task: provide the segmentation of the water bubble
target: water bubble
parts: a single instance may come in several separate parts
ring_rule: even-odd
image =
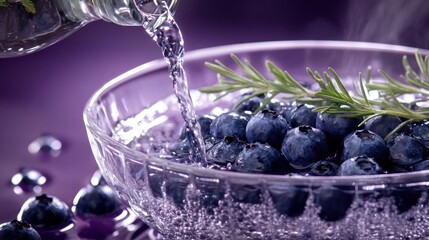
[[[11,178],[11,182],[14,186],[14,192],[17,194],[27,193],[31,192],[40,193],[42,190],[42,186],[46,184],[47,180],[46,176],[40,172],[36,170],[27,168],[22,168]]]
[[[53,157],[57,157],[60,155],[63,145],[61,141],[57,138],[49,134],[43,134],[43,135],[37,138],[29,144],[28,149],[29,152],[33,154],[47,154]]]

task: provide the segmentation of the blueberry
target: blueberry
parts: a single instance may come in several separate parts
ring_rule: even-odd
[[[224,199],[225,193],[226,192],[221,183],[213,182],[205,182],[203,183],[197,183],[196,185],[199,190],[201,194],[199,201],[200,201],[201,206],[202,206],[206,209],[209,214],[213,214],[213,210],[219,206],[219,201],[223,199]]]
[[[286,109],[290,107],[290,104],[286,102],[276,99],[272,99],[267,105],[267,109],[275,112],[280,113]]]
[[[248,121],[248,117],[232,112],[228,112],[222,114],[215,119],[213,121],[210,126],[210,132],[212,136],[216,139],[220,140],[227,136],[232,136],[237,137],[246,142],[246,128]]]
[[[420,138],[423,143],[425,146],[425,147],[429,149],[429,121],[425,121],[416,123],[410,125],[410,134]]]
[[[191,150],[188,139],[184,139],[174,145],[170,150],[171,155],[172,155],[178,159],[183,159],[189,157]]]
[[[279,214],[283,215],[287,215],[289,217],[295,217],[299,216],[304,212],[306,204],[309,194],[306,190],[301,187],[297,186],[272,186],[269,191],[274,206]]]
[[[281,150],[284,155],[291,166],[297,169],[303,169],[308,167],[320,159],[325,157],[329,151],[329,147],[328,142],[323,132],[318,129],[308,126],[304,125],[304,126],[297,127],[289,131],[286,135],[283,142]]]
[[[246,127],[246,137],[249,143],[259,142],[262,143],[266,143],[272,146],[277,149],[280,149],[283,139],[286,133],[289,128],[287,121],[280,115],[276,112],[268,110],[262,110],[250,119]]]
[[[14,220],[9,223],[4,223],[0,225],[0,240],[42,240],[42,239],[35,229],[32,228],[29,224],[24,221],[20,221]]]
[[[207,162],[217,164],[221,166],[225,166],[229,163],[232,164],[234,163],[245,146],[244,142],[235,137],[226,136],[224,139],[213,146],[207,151]]]
[[[298,127],[302,125],[307,125],[312,127],[316,127],[316,121],[317,113],[312,111],[315,107],[313,105],[305,104],[300,104],[296,106],[296,107],[292,109],[291,114],[291,118],[290,123],[292,128]]]
[[[342,160],[344,161],[351,158],[365,155],[368,157],[372,158],[382,167],[386,165],[387,159],[387,155],[388,151],[385,143],[383,139],[377,134],[368,130],[364,129],[365,130],[358,130],[348,135],[344,140],[343,145]]]
[[[262,193],[260,185],[248,184],[231,184],[231,196],[234,201],[242,203],[258,204],[262,203],[262,199],[261,194]]]
[[[251,114],[257,110],[259,108],[263,106],[263,100],[264,102],[263,96],[255,96],[246,100],[240,104],[241,105],[236,106],[235,111],[236,112],[240,114]],[[249,97],[247,95],[243,95],[242,101],[243,100],[247,97]]]
[[[266,173],[271,174],[280,173],[284,173],[287,165],[285,160],[279,151],[267,144],[255,143],[250,143],[252,144],[247,144],[237,159],[234,165],[234,169],[239,172],[258,173]]]
[[[395,205],[398,211],[398,213],[402,213],[407,211],[417,204],[421,196],[422,192],[420,189],[416,189],[403,187],[399,187],[393,190],[392,191],[392,195],[394,199]]]
[[[402,134],[398,134],[390,138],[387,142],[387,146],[389,150],[390,161],[395,165],[407,166],[412,165],[425,159],[426,157],[426,149],[422,142],[418,139],[412,136]]]
[[[176,205],[176,206],[181,207],[185,204],[186,196],[186,190],[189,183],[185,179],[177,177],[172,177],[166,181],[165,185],[165,189],[166,195],[168,200]]]
[[[57,198],[53,196],[42,194],[42,195],[30,198],[22,206],[19,214],[20,220],[26,221],[30,224],[35,228],[49,228],[53,227],[62,226],[70,222],[71,218],[71,212],[68,206],[63,202]]]
[[[382,138],[384,139],[388,134],[402,123],[402,121],[399,117],[395,116],[385,115],[382,115],[372,118],[365,123],[365,129],[369,130],[377,134]]]
[[[315,163],[311,166],[310,170],[306,172],[308,175],[313,176],[336,176],[338,171],[338,166],[337,164],[330,161],[322,160],[324,161],[319,161]]]
[[[119,200],[113,190],[107,185],[99,185],[95,186],[89,185],[80,190],[75,199],[76,213],[81,216],[90,217],[95,217],[109,215],[114,215],[118,213],[121,209],[121,204]]]
[[[381,174],[382,170],[378,164],[373,159],[366,156],[357,156],[359,157],[354,157],[347,160],[343,162],[340,166],[338,171],[338,175],[342,176],[363,175],[368,175]]]
[[[292,111],[296,108],[297,104],[296,102],[291,102],[293,103],[288,103],[283,106],[279,111],[277,111],[279,114],[283,116],[283,117],[289,124],[291,127],[291,123]]]
[[[21,190],[28,193],[28,192],[35,191],[41,187],[42,186],[46,184],[47,180],[47,176],[40,172],[36,170],[28,168],[21,168],[11,179],[11,181],[13,185],[20,187]]]
[[[326,136],[334,142],[340,142],[349,134],[354,131],[358,129],[358,125],[364,120],[360,118],[349,118],[343,117],[338,114],[334,114],[318,113],[316,120],[316,128],[317,128],[324,132]]]
[[[163,177],[161,172],[156,172],[152,173],[149,173],[148,179],[150,190],[151,188],[152,195],[156,198],[162,198],[163,195],[162,192]]]
[[[429,160],[424,160],[422,161],[417,163],[412,166],[411,167],[412,171],[418,171],[429,170]]]
[[[346,216],[347,211],[351,205],[354,199],[354,195],[339,188],[330,186],[324,186],[319,188],[314,191],[314,201],[316,206],[320,207],[319,217],[326,221],[336,221],[342,219]]]
[[[210,126],[215,117],[210,115],[209,115],[198,116],[197,120],[200,125],[201,129],[201,133],[204,139],[206,139],[210,137]],[[187,137],[187,131],[186,127],[183,127],[181,131],[180,138],[182,140],[186,139]]]

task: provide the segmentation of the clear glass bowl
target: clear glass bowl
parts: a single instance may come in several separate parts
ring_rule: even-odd
[[[222,171],[187,165],[162,159],[152,152],[144,152],[137,150],[148,142],[156,141],[158,136],[147,137],[145,141],[135,142],[150,128],[178,129],[181,124],[176,104],[165,104],[175,99],[166,97],[172,95],[172,83],[168,76],[166,63],[162,60],[156,60],[133,69],[110,81],[92,96],[84,111],[84,119],[93,153],[104,177],[126,203],[149,225],[168,239],[419,239],[429,236],[429,171],[385,175],[342,177],[308,177],[250,174]],[[204,62],[217,59],[233,68],[230,52],[250,60],[257,68],[263,69],[265,60],[270,59],[302,82],[310,81],[304,68],[308,67],[321,72],[332,66],[347,81],[356,80],[359,72],[365,73],[368,65],[375,69],[381,68],[396,78],[403,74],[402,57],[406,54],[413,61],[416,49],[406,47],[373,43],[326,41],[283,41],[231,45],[193,51],[186,55],[185,64],[190,88],[195,89],[213,84],[217,81],[215,74],[204,66]],[[197,113],[202,113],[216,104],[198,95],[194,101]],[[381,77],[373,70],[373,78]],[[421,49],[423,55],[429,53]]]

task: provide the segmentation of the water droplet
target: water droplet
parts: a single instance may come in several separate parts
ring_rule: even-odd
[[[27,168],[22,168],[11,178],[11,182],[14,186],[14,192],[17,194],[27,193],[31,192],[40,193],[42,190],[42,186],[46,184],[47,180],[46,176],[40,172],[36,170]]]
[[[90,183],[92,186],[105,185],[107,184],[104,178],[99,170],[98,170],[96,171],[95,171],[91,178]]]
[[[29,152],[33,154],[47,154],[53,157],[57,157],[60,155],[63,145],[61,141],[55,137],[49,134],[43,134],[43,135],[37,138],[29,144],[28,149]]]

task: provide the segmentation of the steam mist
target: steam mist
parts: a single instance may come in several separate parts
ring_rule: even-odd
[[[356,41],[364,41],[406,45],[423,48],[429,48],[429,4],[428,0],[380,0],[376,1],[360,0],[350,0],[347,11],[346,20],[343,29],[345,29],[345,39]]]

